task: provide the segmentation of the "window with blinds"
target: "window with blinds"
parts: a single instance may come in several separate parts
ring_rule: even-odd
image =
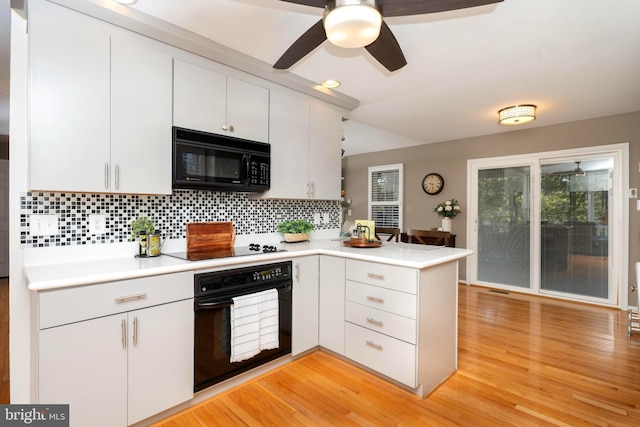
[[[369,219],[374,220],[377,227],[390,227],[402,229],[402,224],[403,164],[394,164],[392,165],[386,165],[369,167]]]

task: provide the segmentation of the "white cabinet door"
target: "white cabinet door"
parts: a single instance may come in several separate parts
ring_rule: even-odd
[[[70,404],[70,425],[74,427],[95,426],[113,427],[127,425],[127,346],[123,338],[126,333],[126,314],[104,317],[39,331],[38,402],[42,404]]]
[[[344,355],[345,345],[345,260],[342,258],[326,256],[320,256],[319,324],[319,342],[321,346],[331,350],[339,354]]]
[[[321,200],[339,200],[341,187],[341,116],[339,112],[319,104],[312,104],[310,110],[310,134],[309,177],[312,187],[313,198]]]
[[[29,188],[33,190],[71,190],[83,192],[105,192],[108,186],[106,171],[109,162],[110,96],[110,41],[108,33],[97,22],[77,13],[46,3],[34,3],[29,8],[30,126],[30,177]]]
[[[112,87],[111,129],[111,191],[120,193],[157,194],[171,194],[172,140],[171,128],[172,110],[172,58],[160,43],[135,35],[123,35],[112,37],[111,53]]]
[[[192,398],[193,394],[193,346],[194,328],[193,299],[166,304],[130,312],[128,321],[129,335],[128,369],[129,373],[128,390],[129,401],[128,422],[132,424]]]
[[[259,86],[233,78],[207,68],[180,60],[174,59],[174,125],[180,127],[236,137],[255,141],[268,142],[269,134],[269,90]]]
[[[226,134],[222,127],[226,122],[226,76],[222,74],[206,68],[174,58],[174,75],[173,124],[180,127],[220,134]]]
[[[292,322],[292,355],[297,355],[318,345],[319,321],[318,309],[319,283],[318,279],[319,271],[319,257],[317,256],[294,258],[293,265],[294,270]]]
[[[229,128],[228,135],[249,140],[269,143],[269,90],[265,88],[243,81],[228,76],[227,81],[227,120],[226,124]]]
[[[304,199],[309,197],[308,175],[309,171],[309,103],[305,100],[273,91],[270,94],[270,131],[269,139],[271,147],[271,186],[265,197],[274,198],[283,198]]]

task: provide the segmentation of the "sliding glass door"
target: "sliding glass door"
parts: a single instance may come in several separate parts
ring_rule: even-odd
[[[628,167],[623,160],[628,157],[628,144],[618,144],[607,150],[597,146],[592,149],[567,150],[501,158],[469,160],[469,186],[471,190],[468,199],[469,210],[467,246],[475,252],[467,261],[467,282],[507,290],[544,294],[569,299],[624,306],[628,296],[620,292],[620,283],[627,283],[628,239],[625,234],[628,229],[628,202],[622,195],[628,183]]]
[[[540,207],[541,211],[541,269],[540,284],[541,290],[609,300],[609,230],[610,224],[609,213],[613,199],[611,195],[611,178],[613,171],[613,159],[609,157],[586,159],[581,158],[566,162],[542,164],[541,169]]]
[[[478,249],[478,277],[479,281],[527,288],[530,288],[530,205],[530,166],[514,166],[478,170]]]

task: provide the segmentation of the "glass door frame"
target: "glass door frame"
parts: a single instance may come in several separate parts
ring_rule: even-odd
[[[556,298],[582,301],[624,309],[628,309],[628,259],[629,237],[629,143],[616,144],[507,156],[477,159],[468,159],[467,164],[467,203],[469,215],[467,215],[467,247],[475,252],[467,258],[466,269],[466,284],[476,284],[510,291],[542,295]],[[569,298],[565,295],[551,292],[541,292],[540,286],[541,250],[540,199],[540,174],[541,164],[579,157],[611,156],[614,161],[611,196],[613,201],[609,215],[609,222],[614,225],[610,234],[609,259],[609,279],[610,291],[608,300],[593,298]],[[517,167],[529,166],[531,171],[530,182],[530,222],[530,287],[527,288],[478,281],[478,172],[483,169]]]

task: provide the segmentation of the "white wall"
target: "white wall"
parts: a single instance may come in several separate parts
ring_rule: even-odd
[[[20,217],[19,194],[26,191],[27,183],[27,47],[26,22],[14,12],[12,12],[11,57],[11,99],[10,112],[11,116],[10,131],[11,138],[10,151],[10,194],[9,199],[10,245],[10,386],[11,403],[31,403],[30,352],[30,329],[31,323],[29,305],[30,293],[27,289],[22,270],[22,251],[20,247]]]

